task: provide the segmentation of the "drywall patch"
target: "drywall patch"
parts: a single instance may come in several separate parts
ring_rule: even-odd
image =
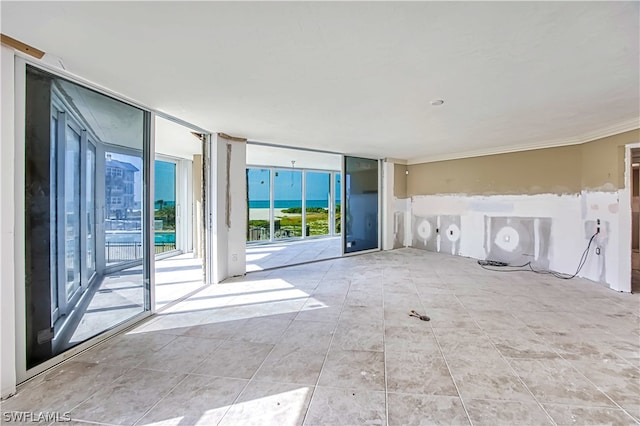
[[[411,245],[412,247],[429,251],[437,252],[437,243],[438,223],[437,225],[438,217],[436,216],[412,216],[412,240]]]
[[[394,229],[393,248],[395,249],[404,247],[405,231],[405,213],[401,211],[395,211],[394,214]]]
[[[411,246],[415,248],[436,252],[442,252],[455,255],[458,255],[460,251],[460,241],[462,232],[461,227],[461,220],[460,216],[450,215],[443,215],[439,216],[412,216],[412,241]]]
[[[461,228],[461,220],[460,216],[444,215],[439,217],[439,231],[438,251],[454,255],[458,255],[460,250]]]
[[[488,259],[507,263],[511,265],[522,265],[530,262],[534,267],[545,270],[549,268],[549,252],[552,222],[550,218],[510,217],[497,217],[485,216],[485,247]]]

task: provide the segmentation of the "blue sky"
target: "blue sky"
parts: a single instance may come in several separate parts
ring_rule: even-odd
[[[176,167],[175,163],[167,162],[156,160],[155,165],[155,191],[154,195],[155,201],[159,200],[175,202],[175,181]]]
[[[275,197],[280,200],[293,200],[300,199],[302,194],[302,171],[280,170],[276,170],[278,176],[275,177],[274,186]],[[248,173],[249,195],[249,200],[262,201],[269,200],[269,169],[255,169],[251,168]],[[306,199],[311,200],[327,200],[328,196],[330,177],[330,173],[314,172],[307,172],[306,181]]]

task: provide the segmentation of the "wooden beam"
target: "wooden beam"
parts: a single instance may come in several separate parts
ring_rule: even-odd
[[[28,45],[15,39],[4,34],[0,34],[1,38],[1,43],[22,52],[34,57],[40,59],[44,56],[45,52]]]

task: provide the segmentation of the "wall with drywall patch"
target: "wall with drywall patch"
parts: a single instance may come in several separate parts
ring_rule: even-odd
[[[593,240],[588,258],[579,275],[609,285],[612,289],[628,291],[628,277],[620,265],[626,253],[621,242],[626,241],[623,210],[629,208],[625,183],[625,145],[640,141],[640,128],[580,145],[412,165],[408,165],[407,193],[411,198],[411,227],[410,244],[418,248],[484,259],[499,260],[514,264],[532,263],[537,268],[572,274],[576,272],[582,254],[597,228],[601,231]],[[454,236],[444,228],[443,221],[449,226],[455,225]]]
[[[595,230],[596,219],[601,219],[601,232],[593,241],[589,256],[579,276],[617,287],[619,279],[616,260],[618,255],[616,245],[609,242],[617,238],[617,213],[609,207],[616,199],[616,193],[585,193],[558,196],[550,194],[526,196],[503,195],[489,196],[442,195],[414,196],[411,203],[412,225],[412,247],[481,259],[499,260],[515,265],[531,262],[534,268],[551,270],[569,274],[575,273],[581,256]],[[459,234],[452,240],[443,224],[453,225]],[[599,247],[600,256],[594,253]]]

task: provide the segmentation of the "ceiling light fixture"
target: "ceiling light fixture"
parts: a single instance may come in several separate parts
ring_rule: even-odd
[[[435,99],[437,100],[432,100],[431,103],[432,106],[439,106],[443,104],[444,102],[444,100],[440,99]]]

